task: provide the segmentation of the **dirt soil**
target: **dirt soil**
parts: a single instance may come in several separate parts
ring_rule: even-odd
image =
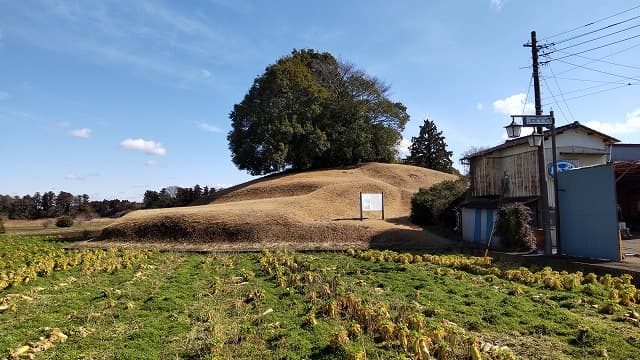
[[[85,244],[89,246],[104,246],[110,244],[133,246],[141,244],[180,249],[205,250],[214,248],[232,251],[276,246],[300,249],[337,249],[349,247],[434,248],[450,247],[449,241],[412,224],[408,220],[411,196],[421,187],[427,188],[442,181],[456,179],[454,175],[414,166],[395,164],[367,163],[358,167],[347,169],[321,170],[267,177],[233,187],[207,205],[176,208],[133,211],[105,228],[99,240]],[[360,220],[360,192],[384,192],[385,220],[381,219],[381,212],[367,212],[365,221]]]

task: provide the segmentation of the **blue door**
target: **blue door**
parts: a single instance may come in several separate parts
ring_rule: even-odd
[[[570,256],[584,257],[597,259],[622,260],[618,235],[616,204],[615,173],[612,164],[592,167],[580,168],[558,173],[558,191],[560,214],[561,252]]]

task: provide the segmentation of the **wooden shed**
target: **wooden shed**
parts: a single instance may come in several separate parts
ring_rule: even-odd
[[[471,185],[470,198],[462,206],[462,224],[480,223],[483,227],[481,234],[485,233],[486,224],[467,217],[476,216],[477,212],[468,209],[477,209],[478,200],[498,199],[505,189],[505,201],[514,201],[518,199],[540,199],[538,161],[536,148],[530,147],[526,136],[504,142],[506,143],[472,154],[461,159],[462,163],[469,166],[469,173]],[[556,128],[556,149],[558,162],[562,161],[566,168],[589,166],[608,163],[612,144],[619,142],[619,140],[583,125],[578,121]],[[545,169],[552,169],[551,131],[545,131]],[[555,211],[552,171],[545,171],[545,179],[549,190],[549,201],[550,211]],[[463,230],[463,240],[468,241],[477,241],[478,230],[471,226]],[[527,203],[535,211],[534,226],[542,223],[541,215],[538,209],[538,200]]]

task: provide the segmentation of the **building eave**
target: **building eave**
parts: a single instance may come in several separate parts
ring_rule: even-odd
[[[555,128],[556,135],[560,134],[571,129],[581,129],[587,133],[587,135],[595,135],[602,138],[603,142],[608,145],[620,142],[620,140],[610,136],[588,127],[576,121],[572,123],[559,127]],[[529,141],[527,136],[523,136],[518,138],[510,140],[506,140],[505,143],[466,156],[460,159],[460,161],[468,161],[474,158],[488,155],[497,151],[525,144]],[[544,132],[545,140],[551,136],[551,130],[545,130]]]

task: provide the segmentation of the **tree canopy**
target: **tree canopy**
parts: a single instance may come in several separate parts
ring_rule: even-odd
[[[405,162],[418,166],[429,168],[435,170],[446,172],[454,172],[453,163],[451,157],[453,153],[447,150],[444,136],[437,128],[434,122],[426,119],[420,129],[418,137],[412,137],[411,144],[409,148],[409,153]]]
[[[242,101],[235,105],[230,114],[232,129],[227,136],[233,160],[237,167],[255,175],[267,174],[290,168],[297,170],[355,164],[364,161],[391,162],[397,157],[395,147],[401,139],[401,132],[409,118],[403,103],[391,101],[388,97],[389,86],[349,64],[339,62],[329,53],[320,53],[313,50],[293,50],[291,54],[281,58],[274,64],[268,66],[263,74],[257,77]]]

